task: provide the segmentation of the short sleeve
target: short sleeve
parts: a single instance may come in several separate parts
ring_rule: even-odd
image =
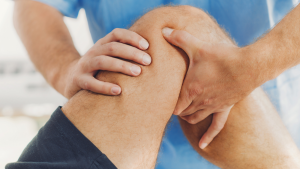
[[[81,0],[34,0],[40,2],[41,2],[48,5],[53,7],[55,8],[59,11],[65,16],[73,18],[77,18],[79,11],[81,8],[82,7]]]

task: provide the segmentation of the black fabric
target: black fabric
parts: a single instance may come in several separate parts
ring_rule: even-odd
[[[58,107],[52,115],[48,122],[40,129],[38,133],[33,139],[27,146],[24,150],[17,162],[7,164],[5,169],[75,169],[117,169],[113,163],[96,147],[71,123],[61,110],[61,107]]]

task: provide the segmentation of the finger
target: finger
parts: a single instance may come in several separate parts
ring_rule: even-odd
[[[96,79],[91,75],[83,75],[85,76],[81,77],[78,83],[78,84],[82,89],[91,91],[97,93],[108,95],[119,95],[121,92],[121,88],[117,85],[111,83],[100,81]]]
[[[187,116],[193,114],[198,111],[200,110],[207,109],[207,108],[210,104],[211,100],[207,99],[204,99],[204,102],[203,99],[199,98],[198,97],[200,96],[197,96],[197,98],[193,100],[193,102],[183,111],[182,112],[180,115],[181,116]]]
[[[125,29],[115,28],[117,29],[115,29],[103,38],[98,41],[97,43],[103,44],[111,42],[116,41],[127,44],[129,44],[142,50],[144,50],[148,49],[149,45],[149,43],[143,37],[136,33],[132,31]]]
[[[172,29],[165,27],[167,28],[163,28],[162,32],[166,40],[172,44],[176,46],[177,46],[185,51],[189,57],[193,56],[194,52],[198,51],[205,43],[201,43],[201,41],[187,32],[182,30],[176,30]]]
[[[211,124],[206,133],[204,134],[199,142],[199,147],[202,149],[204,149],[214,138],[223,128],[226,122],[228,117],[228,113],[226,112],[222,113],[217,113],[213,115],[213,119]]]
[[[147,53],[140,50],[134,47],[124,44],[116,42],[111,42],[103,45],[99,48],[95,49],[96,50],[95,53],[97,55],[105,55],[119,57],[124,59],[131,60],[144,65],[149,65],[151,62],[151,58]]]
[[[88,72],[92,72],[96,70],[105,70],[114,72],[118,72],[126,74],[126,75],[137,76],[141,73],[141,67],[132,63],[122,60],[108,56],[102,55],[93,58],[88,62],[87,63],[86,68]]]
[[[182,88],[176,105],[173,113],[175,115],[180,115],[182,112],[184,110],[191,104],[194,98],[190,97],[189,94],[188,89],[186,89],[186,82],[184,82],[184,84]]]
[[[181,115],[182,112],[190,106],[195,98],[203,93],[202,89],[194,86],[191,82],[192,80],[193,82],[193,76],[192,78],[189,74],[189,70],[188,70],[186,79],[184,80],[181,91],[179,97],[179,98],[175,107],[174,113],[172,114],[177,115]]]
[[[201,121],[202,121],[207,118],[211,113],[212,115],[212,111],[210,110],[199,110],[194,113],[190,115],[186,116],[179,116],[186,121],[191,124],[196,124]]]

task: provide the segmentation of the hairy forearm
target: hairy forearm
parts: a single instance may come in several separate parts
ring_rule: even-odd
[[[15,0],[14,23],[16,30],[25,46],[32,61],[48,82],[59,92],[63,95],[64,87],[64,76],[67,72],[68,66],[75,60],[80,58],[79,54],[75,48],[71,37],[69,32],[66,26],[63,21],[63,17],[60,12],[53,8],[47,5],[31,0]]]
[[[244,48],[246,55],[250,56],[250,57],[255,59],[256,66],[261,73],[259,73],[259,79],[261,84],[268,80],[275,78],[279,75],[284,71],[300,63],[300,47],[299,49],[300,41],[300,30],[299,32],[300,22],[299,18],[300,16],[300,7],[299,5],[294,9],[278,24],[267,34],[262,38],[255,43]]]

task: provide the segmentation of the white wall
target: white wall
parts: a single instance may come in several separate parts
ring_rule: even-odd
[[[9,0],[0,0],[0,60],[27,60],[28,56],[26,51],[17,34],[13,26],[12,15],[13,17],[13,1]],[[65,22],[67,25],[73,38],[76,47],[81,54],[84,54],[93,44],[89,31],[85,14],[84,10],[81,10],[77,19],[65,18]]]
[[[14,2],[10,0],[0,0],[0,116],[1,114],[1,108],[14,107],[22,108],[23,107],[29,107],[26,105],[41,104],[47,104],[62,105],[66,100],[46,83],[40,73],[31,73],[35,69],[30,61],[27,53],[13,26],[13,8]],[[91,36],[88,28],[87,21],[84,10],[81,10],[79,14],[78,19],[64,18],[66,24],[69,29],[76,47],[79,52],[83,55],[93,44]]]
[[[50,114],[55,110],[58,105],[63,105],[66,101],[66,99],[49,86],[40,74],[41,73],[36,72],[34,67],[29,60],[28,55],[24,47],[14,29],[12,20],[13,12],[13,0],[0,0],[0,168],[4,168],[6,163],[16,161],[25,147],[36,134],[39,128],[48,119]],[[65,18],[65,22],[69,29],[74,41],[76,47],[81,54],[84,54],[93,44],[89,32],[84,10],[81,10],[78,19]]]

